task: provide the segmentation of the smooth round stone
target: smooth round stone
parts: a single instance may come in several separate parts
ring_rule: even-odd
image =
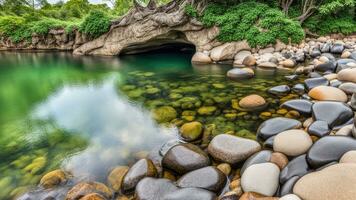
[[[245,192],[240,196],[239,200],[279,200],[279,198],[277,197],[268,197],[264,195],[258,193],[252,192]],[[237,200],[235,199],[230,199],[233,200]]]
[[[63,170],[57,169],[59,170],[55,170],[48,173],[43,176],[40,181],[40,185],[46,189],[55,187],[62,184],[66,183],[68,179],[67,175]]]
[[[261,147],[259,143],[253,140],[247,139],[226,134],[221,134],[214,137],[210,143],[208,147],[208,151],[211,156],[215,159],[219,161],[231,164],[236,164],[243,161],[256,152],[260,151]]]
[[[282,185],[280,187],[279,192],[279,196],[283,196],[285,195],[292,194],[293,192],[293,188],[295,184],[299,179],[301,177],[297,176],[295,176],[293,177],[288,180]]]
[[[277,64],[276,64],[272,62],[263,62],[259,64],[258,63],[258,67],[265,69],[276,69],[277,68]]]
[[[316,136],[320,138],[321,137],[325,137],[323,136],[329,135],[330,131],[331,131],[329,127],[327,122],[323,121],[314,121],[308,128],[308,132],[311,136],[312,135]]]
[[[143,179],[137,184],[135,191],[135,195],[138,200],[159,200],[163,199],[166,194],[172,193],[179,190],[179,188],[173,183],[170,180],[166,179],[158,179],[147,177]]]
[[[270,94],[279,95],[285,95],[289,93],[291,89],[290,88],[288,85],[279,85],[281,86],[276,86],[269,89],[268,91]]]
[[[344,48],[345,48],[343,44],[335,44],[331,47],[330,52],[336,54],[341,54],[343,52]]]
[[[301,199],[310,200],[348,200],[355,199],[356,195],[355,184],[356,186],[356,164],[350,163],[343,163],[330,166],[320,171],[314,172],[306,175],[299,179],[295,185],[293,190],[294,194],[298,195]]]
[[[329,102],[326,101],[322,102],[316,102],[312,107],[312,112],[313,118],[317,121],[323,121],[327,122],[330,128],[332,128],[336,126],[342,125],[351,119],[352,119],[353,115],[353,111],[352,110],[347,104],[339,102]]]
[[[318,78],[323,76],[319,73],[317,72],[311,72],[307,75],[311,78]]]
[[[247,168],[252,165],[256,164],[269,162],[271,158],[272,152],[273,151],[267,150],[263,150],[261,151],[256,153],[249,157],[244,163],[240,171],[241,174],[243,174],[246,168]]]
[[[215,192],[219,192],[225,186],[226,182],[227,179],[225,174],[215,167],[211,166],[210,166],[192,171],[186,174],[180,178],[177,182],[177,186],[184,188],[190,188],[188,187],[196,188],[200,188]]]
[[[302,176],[308,173],[310,170],[309,166],[306,159],[306,154],[299,156],[291,160],[287,165],[281,172],[280,177],[280,183],[282,183],[282,184],[286,182],[290,179],[295,176]]]
[[[316,78],[311,78],[307,79],[304,81],[306,88],[308,91],[318,86],[325,86],[329,85],[329,81],[325,78],[323,77],[320,77]]]
[[[321,55],[321,53],[319,49],[315,48],[310,52],[310,56],[314,58],[315,58]]]
[[[352,136],[352,129],[354,125],[352,124],[348,124],[350,125],[346,125],[339,129],[335,134],[335,135],[348,136]]]
[[[257,138],[264,141],[265,140],[269,139],[268,138],[278,134],[279,133],[286,130],[292,129],[296,129],[302,127],[302,124],[298,120],[281,117],[277,117],[265,121],[260,125],[257,131]]]
[[[163,158],[162,163],[163,167],[170,169],[174,171],[179,174],[184,174],[190,171],[204,167],[210,165],[210,160],[207,154],[198,147],[192,144],[180,144],[171,148],[166,154]]]
[[[203,125],[199,122],[190,122],[182,125],[180,129],[180,136],[186,141],[192,141],[196,140],[202,135],[203,129]]]
[[[347,94],[351,94],[356,93],[356,83],[348,82],[347,83],[343,83],[338,86],[338,88],[345,92]]]
[[[284,102],[281,106],[281,108],[284,108],[290,110],[295,110],[302,114],[311,114],[312,107],[313,103],[311,101],[307,100],[299,99],[294,99],[296,100],[291,100]]]
[[[330,86],[333,87],[338,88],[342,83],[342,82],[336,79],[330,81]]]
[[[303,94],[305,91],[305,86],[304,85],[299,83],[300,84],[297,84],[292,87],[292,91],[293,91],[299,94]]]
[[[273,152],[271,156],[270,162],[276,164],[280,169],[281,170],[287,165],[289,161],[287,157],[287,156],[282,153],[277,152]]]
[[[117,192],[121,190],[122,183],[125,176],[129,169],[129,167],[125,166],[118,166],[113,169],[108,176],[107,181],[111,187],[114,191],[118,191]]]
[[[194,200],[214,200],[216,199],[216,195],[212,192],[199,188],[184,188],[180,189],[171,193],[166,194],[162,199],[163,200],[181,200],[185,199]],[[150,200],[152,199],[148,199],[146,200]]]
[[[285,67],[289,68],[293,68],[296,64],[294,60],[290,59],[287,59],[279,63]]]
[[[343,155],[345,153],[352,150],[356,150],[356,140],[353,138],[345,136],[326,136],[316,141],[307,154],[307,160],[310,165],[314,168],[318,168],[322,166],[335,161],[339,161],[339,160]]]
[[[250,95],[243,98],[239,101],[239,105],[241,108],[252,109],[264,107],[266,104],[266,102],[264,98],[258,95],[252,94],[254,95]]]
[[[202,52],[196,52],[193,56],[191,61],[193,62],[191,63],[202,64],[212,63],[212,59],[206,54]]]
[[[347,102],[348,99],[346,93],[341,90],[337,88],[329,86],[317,86],[309,91],[308,95],[312,98],[316,100],[323,101],[334,101]]]
[[[135,188],[139,181],[146,177],[154,177],[157,175],[157,171],[154,165],[151,160],[147,159],[142,159],[138,161],[128,170],[128,171],[125,176],[122,183],[123,190],[127,191],[131,190]]]
[[[65,198],[67,200],[77,200],[83,197],[92,193],[96,193],[101,194],[104,198],[111,199],[113,195],[113,191],[109,188],[103,184],[99,182],[81,182],[76,185],[69,190]]]
[[[348,69],[344,69],[338,72],[338,80],[347,82],[351,82],[356,83],[356,68],[352,68]]]
[[[317,71],[321,72],[325,72],[329,71],[330,72],[334,72],[336,69],[336,64],[332,62],[326,62],[328,63],[323,63],[316,66],[315,69]]]
[[[273,144],[275,136],[271,136],[273,137],[270,137],[266,140],[264,141],[263,146],[265,148],[271,148],[272,149],[273,148]]]
[[[289,75],[285,76],[285,79],[291,81],[296,80],[298,77],[299,76],[295,74],[293,75]]]
[[[336,62],[335,56],[333,54],[329,53],[323,53],[322,56],[324,56],[328,58],[330,60],[328,61]]]
[[[347,152],[341,157],[339,162],[342,163],[355,163],[356,165],[356,150],[352,150],[354,151],[349,151]]]
[[[236,68],[232,69],[227,72],[227,76],[232,79],[246,79],[254,77],[254,71],[252,69],[248,68]]]
[[[278,200],[301,200],[297,195],[293,194],[289,194],[287,195],[283,196]]]
[[[280,172],[279,167],[272,163],[259,163],[261,164],[257,164],[249,166],[245,171],[241,178],[241,185],[244,192],[255,192],[264,195],[269,196],[273,196],[276,192],[278,188],[279,184],[279,176]]]
[[[287,130],[277,134],[274,140],[273,147],[274,151],[280,152],[288,156],[297,156],[303,154],[308,151],[308,149],[313,145],[312,141],[310,137],[305,131],[297,129],[292,129],[294,130]]]
[[[356,111],[356,93],[354,93],[351,98],[350,104],[354,111],[355,109]]]
[[[247,56],[243,59],[242,64],[246,66],[254,66],[256,63],[256,58],[254,56],[250,55]]]
[[[321,52],[325,53],[330,52],[330,51],[332,44],[330,43],[326,43],[322,45],[321,46],[320,48]]]

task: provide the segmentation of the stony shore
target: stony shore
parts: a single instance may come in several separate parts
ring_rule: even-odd
[[[275,95],[292,93],[296,94],[296,98],[281,103],[280,108],[291,114],[284,117],[270,117],[259,126],[256,133],[257,141],[226,133],[212,137],[211,127],[194,120],[180,125],[180,142],[167,142],[158,150],[144,156],[131,166],[117,166],[108,173],[106,183],[79,181],[66,172],[60,169],[50,172],[41,179],[38,189],[18,198],[22,200],[56,199],[77,200],[106,200],[110,199],[123,200],[131,199],[146,200],[174,200],[178,199],[201,200],[239,200],[350,200],[355,199],[356,193],[353,187],[356,185],[356,121],[355,117],[356,105],[356,38],[352,37],[339,40],[323,37],[316,39],[311,39],[297,46],[285,45],[279,49],[275,46],[257,51],[252,49],[248,50],[230,51],[228,47],[195,54],[193,61],[200,57],[200,63],[211,63],[217,55],[233,62],[235,67],[228,72],[227,76],[234,79],[253,78],[254,67],[272,70],[281,68],[290,70],[291,74],[285,78],[292,80],[302,74],[309,76],[303,83],[299,83],[291,87],[286,85],[271,86],[267,92]],[[263,110],[268,102],[262,96],[250,94],[235,103],[237,107],[249,110]],[[156,110],[156,120],[165,119],[173,120],[176,114],[174,108],[167,106],[160,108],[163,113]],[[294,115],[303,116],[303,120],[292,119]]]

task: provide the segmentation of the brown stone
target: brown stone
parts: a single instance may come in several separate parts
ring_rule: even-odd
[[[245,192],[240,198],[239,200],[277,200],[280,198],[274,197],[269,197],[253,192]]]
[[[67,181],[67,177],[65,172],[61,170],[55,170],[46,174],[42,177],[40,181],[40,185],[44,187],[45,188],[51,188],[64,183]]]
[[[231,181],[229,185],[229,188],[232,190],[236,188],[241,187],[241,179],[238,179]]]
[[[329,86],[317,86],[309,91],[308,95],[312,98],[316,100],[323,101],[334,101],[347,102],[348,99],[346,94],[341,90],[337,88]]]
[[[230,164],[226,163],[222,163],[218,165],[217,168],[221,171],[227,176],[229,175],[231,171],[231,167]]]
[[[212,63],[212,59],[207,55],[201,52],[197,52],[193,55],[192,59],[192,63],[201,64],[205,64]]]
[[[65,200],[76,200],[80,199],[80,198],[93,193],[97,193],[101,194],[104,198],[111,199],[113,194],[112,190],[105,185],[101,183],[97,182],[83,182],[76,185],[72,188],[69,191],[66,196]]]
[[[280,169],[281,170],[287,165],[289,161],[287,157],[283,154],[278,152],[273,152],[271,156],[270,161],[271,162],[277,165]]]
[[[254,56],[250,55],[246,56],[243,60],[242,64],[248,66],[252,66],[256,65],[256,58]]]
[[[122,184],[124,177],[128,171],[129,169],[129,167],[125,166],[119,166],[115,168],[114,168],[110,173],[107,180],[112,189],[114,189],[116,191],[120,191],[121,189]]]
[[[93,193],[86,195],[83,197],[78,200],[106,200],[103,196],[97,193]]]
[[[249,109],[258,107],[262,106],[266,104],[266,102],[264,98],[258,95],[254,94],[252,95],[250,95],[243,98],[239,101],[239,105],[241,108],[245,108]]]

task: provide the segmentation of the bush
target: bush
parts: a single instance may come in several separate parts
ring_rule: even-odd
[[[9,37],[12,41],[16,43],[29,38],[31,37],[31,32],[24,18],[15,16],[4,16],[0,17],[0,33],[5,37]]]
[[[337,16],[333,16],[329,15],[329,16],[316,15],[311,17],[304,23],[304,27],[309,29],[312,32],[322,35],[326,35],[332,33],[341,33],[347,35],[356,32],[356,24],[355,20],[351,15]]]
[[[269,44],[273,44],[278,39],[286,43],[288,43],[290,39],[292,43],[299,43],[304,37],[304,32],[299,22],[288,19],[279,9],[271,8],[265,4],[253,2],[248,2],[228,7],[222,6],[224,5],[214,4],[208,5],[201,18],[201,21],[207,26],[217,25],[220,29],[220,33],[218,39],[223,42],[238,41],[246,39],[250,45],[250,46],[255,47],[257,46],[264,47]]]
[[[90,13],[84,20],[81,24],[78,30],[86,34],[90,37],[92,38],[96,38],[105,33],[108,32],[111,24],[110,19],[111,18],[104,13],[101,11],[95,10],[91,12]]]
[[[190,4],[189,4],[185,6],[185,12],[188,16],[196,18],[199,16],[197,10]]]

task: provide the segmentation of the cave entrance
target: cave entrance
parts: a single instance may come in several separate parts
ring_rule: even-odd
[[[195,52],[195,45],[188,41],[184,33],[182,32],[176,31],[172,31],[164,35],[161,35],[150,40],[144,43],[140,43],[132,44],[128,46],[121,51],[120,55],[140,54],[155,53],[182,53],[189,54],[189,53],[193,55]]]

